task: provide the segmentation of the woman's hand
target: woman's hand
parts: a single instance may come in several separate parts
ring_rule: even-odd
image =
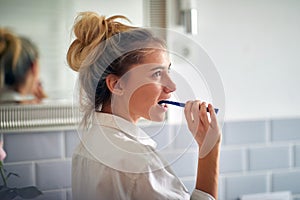
[[[47,97],[47,96],[44,90],[40,81],[39,80],[35,82],[32,92],[33,94],[36,98],[36,100],[40,101],[45,98]]]
[[[215,145],[220,143],[221,133],[218,124],[216,114],[212,105],[210,103],[208,106],[209,113],[211,118],[209,119],[205,102],[202,102],[198,100],[193,101],[189,101],[187,102],[184,110],[189,130],[191,131],[196,141],[199,146],[199,158],[203,158],[212,150]]]

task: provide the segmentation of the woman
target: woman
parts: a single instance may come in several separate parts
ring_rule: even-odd
[[[45,98],[46,96],[43,90],[39,81],[38,51],[35,45],[31,41],[26,38],[22,37],[18,37],[8,30],[0,27],[0,103],[37,103],[41,101],[41,99]]]
[[[172,81],[168,73],[171,65],[164,42],[145,29],[128,26],[117,21],[128,18],[122,16],[104,17],[92,12],[83,12],[77,17],[74,27],[75,39],[68,50],[67,59],[69,64],[72,69],[79,72],[80,102],[84,113],[81,143],[75,150],[72,160],[72,183],[73,199],[192,199],[212,199],[217,198],[218,170],[220,135],[215,113],[212,105],[208,105],[211,120],[208,119],[205,102],[195,101],[187,101],[185,108],[185,114],[189,128],[198,144],[200,150],[204,145],[206,136],[213,135],[217,140],[210,150],[198,159],[198,170],[196,187],[190,197],[185,187],[166,163],[155,150],[156,143],[145,133],[135,125],[140,117],[155,121],[163,121],[168,106],[157,102],[170,98],[171,93],[176,90],[176,86]]]

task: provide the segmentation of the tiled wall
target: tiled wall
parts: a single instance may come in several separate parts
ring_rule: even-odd
[[[224,200],[233,200],[238,198],[241,194],[272,192],[290,190],[294,199],[300,199],[300,119],[285,119],[250,121],[244,121],[226,122],[223,128],[223,137],[220,164],[220,176],[219,199]],[[45,194],[38,199],[45,199],[66,200],[71,199],[71,157],[73,148],[78,142],[76,130],[68,131],[46,132],[29,133],[6,133],[2,134],[5,143],[4,147],[8,154],[4,164],[7,171],[12,171],[18,173],[21,177],[11,177],[9,183],[14,186],[20,186],[37,185]],[[152,138],[158,142],[158,149],[171,163],[172,167],[190,191],[194,188],[195,181],[197,154],[197,150],[192,138],[187,129],[184,125],[151,125],[142,127],[150,134]]]
[[[77,142],[76,132],[72,131],[61,131],[57,132],[38,132],[32,133],[28,132],[18,133],[7,133],[3,134],[4,144],[4,148],[7,153],[7,157],[5,160],[5,169],[9,172],[14,172],[20,175],[20,177],[11,176],[8,181],[9,185],[16,187],[35,185],[44,192],[44,195],[36,199],[58,199],[56,200],[70,199],[71,189],[71,154],[73,148]]]

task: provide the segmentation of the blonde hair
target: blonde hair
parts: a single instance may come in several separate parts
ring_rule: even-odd
[[[7,29],[0,28],[0,88],[7,86],[14,87],[12,88],[16,89],[25,82],[26,76],[26,72],[31,68],[33,64],[38,58],[38,52],[37,48],[31,41],[24,37],[19,37]]]
[[[0,88],[4,87],[5,83],[5,73],[6,75],[5,69],[5,65],[9,65],[12,70],[15,70],[17,61],[20,54],[21,46],[21,44],[19,38],[13,34],[13,33],[6,29],[2,28],[0,28],[0,77]]]
[[[105,80],[108,74],[114,74],[120,77],[127,72],[130,66],[143,62],[143,57],[152,52],[155,47],[153,45],[165,48],[165,42],[157,38],[149,31],[145,29],[131,26],[118,22],[118,20],[125,20],[129,21],[125,16],[117,15],[107,18],[100,16],[96,13],[92,12],[81,12],[77,17],[73,29],[76,38],[70,46],[67,55],[67,60],[70,67],[75,71],[79,72],[80,96],[80,103],[81,107],[84,112],[83,125],[87,126],[90,118],[94,110],[99,110],[102,106],[110,103],[111,97],[111,93],[107,86]]]

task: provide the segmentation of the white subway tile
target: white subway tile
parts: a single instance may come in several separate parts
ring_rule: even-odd
[[[241,195],[245,194],[262,193],[267,192],[266,183],[267,180],[266,175],[246,175],[244,176],[240,175],[242,176],[231,177],[227,177],[226,180],[226,200],[234,200],[238,199]]]
[[[189,130],[186,124],[182,124],[180,125],[173,125],[173,131],[172,140],[174,140],[175,148],[178,149],[184,149],[197,148],[198,146],[194,139],[193,135],[192,134]]]
[[[238,149],[230,150],[221,150],[220,157],[220,173],[239,172],[243,172],[241,171],[245,170],[245,162],[244,164],[245,156],[244,149],[242,148]]]
[[[187,152],[181,151],[183,152],[169,153],[161,155],[169,162],[169,163],[171,167],[175,172],[177,176],[182,177],[192,176],[194,177],[196,175],[198,159],[198,153],[196,152]]]
[[[224,145],[246,144],[259,143],[265,143],[266,141],[266,121],[243,121],[239,122],[227,122],[224,124],[223,141]]]
[[[5,163],[4,166],[5,171],[6,169],[6,174],[7,176],[9,172],[15,173],[19,175],[19,177],[12,175],[9,177],[8,182],[8,186],[13,187],[21,187],[32,186],[35,184],[34,177],[35,172],[34,171],[34,167],[32,163],[13,164],[9,164]],[[0,178],[0,185],[4,184],[3,183],[2,178]]]
[[[66,155],[66,157],[72,157],[73,152],[75,148],[79,143],[80,139],[76,129],[71,131],[66,131],[65,133],[66,151],[65,149]]]
[[[71,186],[71,161],[65,161],[59,160],[61,161],[53,161],[37,163],[36,166],[36,173],[37,185],[43,190],[50,190],[59,189],[70,188]]]
[[[296,145],[294,149],[294,153],[295,151],[294,156],[295,167],[300,167],[300,145]]]
[[[296,170],[298,171],[282,172],[274,173],[272,177],[272,191],[281,191],[285,190],[290,191],[294,194],[300,194],[300,170]]]
[[[33,199],[35,200],[67,200],[66,193],[66,191],[64,190],[56,190],[54,191],[43,191],[43,194],[39,196],[36,198]]]
[[[285,168],[289,168],[289,161],[290,163],[289,157],[290,159],[289,152],[289,146],[273,146],[269,147],[249,148],[249,169],[252,170],[259,170],[272,169]]]
[[[7,156],[6,161],[9,162],[27,161],[44,159],[61,158],[63,153],[63,147],[62,132],[46,132],[28,133],[10,133],[4,134],[4,148],[7,152]]]
[[[298,118],[294,119],[281,119],[273,120],[271,121],[271,125],[272,135],[271,136],[273,141],[285,141],[289,140],[293,141],[298,140],[300,141],[300,119],[296,119]]]

